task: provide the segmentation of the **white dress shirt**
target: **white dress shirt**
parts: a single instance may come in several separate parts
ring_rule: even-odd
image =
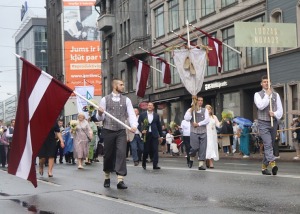
[[[180,126],[182,130],[183,136],[190,136],[190,131],[191,123],[185,120],[182,120],[181,124]]]
[[[151,112],[147,111],[148,120],[149,124],[151,124],[153,120],[153,111]],[[149,132],[152,132],[151,127],[150,125],[149,128]]]
[[[136,115],[133,108],[131,100],[127,97],[126,98],[126,104],[128,117],[129,123],[132,128],[137,128],[138,124]],[[106,111],[106,101],[105,97],[102,97],[101,101],[99,106],[105,111]],[[112,98],[113,101],[115,102],[119,102],[120,100],[120,94],[116,94],[112,92],[113,97]],[[105,114],[103,113],[100,117],[98,110],[96,115],[97,119],[103,121],[105,118]]]
[[[270,102],[270,97],[269,95],[265,93],[265,95],[262,99],[258,92],[256,92],[254,97],[254,101],[258,109],[261,110],[265,109],[269,104]],[[274,113],[274,115],[277,119],[277,120],[281,119],[281,118],[283,114],[283,109],[280,97],[278,93],[275,93],[277,97],[276,96],[276,101],[277,109]]]

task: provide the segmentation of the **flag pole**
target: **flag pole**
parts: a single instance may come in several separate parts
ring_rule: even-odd
[[[131,127],[130,127],[115,117],[106,111],[103,112],[103,113],[120,124],[121,125],[130,130],[131,130]],[[85,97],[81,95],[78,92],[74,91],[72,92],[77,95],[79,97],[84,100],[97,109],[99,109],[99,106],[98,106],[89,100],[85,98]]]
[[[240,55],[242,58],[242,52],[241,52],[234,48],[223,42],[222,43],[223,45],[234,51]],[[196,27],[192,24],[189,25],[193,27],[194,27],[194,28],[204,34],[204,33],[200,31],[200,29]]]
[[[189,28],[189,22],[190,21],[186,20],[187,32],[187,36],[188,40],[187,38],[188,42],[188,49],[190,49],[190,41]]]
[[[140,47],[138,48],[142,50],[145,52],[150,54],[150,52]],[[167,61],[168,64],[175,68],[177,67],[175,65],[170,63]]]
[[[162,71],[150,65],[149,65],[151,68],[161,73],[162,73]],[[127,53],[124,53],[127,55],[131,57],[133,57],[133,56]],[[142,61],[138,59],[139,61],[140,62],[144,62]]]
[[[270,78],[269,63],[269,54],[268,47],[266,47],[266,55],[267,71],[268,85],[268,89],[270,89],[271,85]],[[271,110],[272,112],[272,99],[271,101],[272,97],[272,93],[269,99],[270,112]],[[271,127],[273,127],[273,117],[271,117]]]

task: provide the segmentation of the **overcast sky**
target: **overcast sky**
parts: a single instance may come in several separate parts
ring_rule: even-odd
[[[22,6],[25,2],[25,0],[18,0],[10,1],[6,0],[1,0],[0,3],[0,60],[0,101],[10,97],[12,94],[16,94],[16,57],[12,54],[15,53],[15,39],[14,35],[20,26],[22,22],[21,21],[21,10]],[[27,0],[28,9],[27,16],[36,17],[46,17],[46,11],[44,7],[46,0]]]

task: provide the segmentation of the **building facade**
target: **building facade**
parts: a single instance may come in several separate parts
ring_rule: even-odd
[[[261,22],[266,21],[266,10],[265,1],[253,0],[244,1],[240,0],[224,0],[220,1],[210,0],[175,0],[169,1],[157,0],[150,3],[152,30],[152,38],[156,38],[155,42],[152,46],[152,52],[158,55],[165,57],[167,61],[172,62],[172,58],[170,53],[165,52],[165,47],[160,44],[162,43],[168,46],[182,45],[185,42],[178,38],[172,31],[185,37],[187,29],[186,20],[190,23],[243,53],[240,55],[229,48],[223,45],[223,65],[221,73],[218,72],[216,67],[207,67],[204,81],[202,89],[198,95],[204,97],[204,104],[211,104],[216,115],[221,119],[221,112],[226,109],[232,110],[235,116],[240,116],[248,118],[252,120],[256,117],[256,109],[254,105],[254,93],[260,90],[260,80],[262,75],[266,74],[265,52],[263,48],[241,48],[235,47],[234,21]],[[155,83],[153,92],[150,96],[150,101],[159,103],[164,109],[160,112],[164,117],[168,117],[167,122],[172,121],[179,123],[182,119],[185,112],[189,107],[191,103],[191,95],[186,92],[177,75],[176,71],[172,71],[172,84],[168,85],[163,84],[160,75],[155,73],[154,77]],[[190,38],[194,43],[207,45],[207,39],[204,35],[190,27]],[[154,60],[153,65],[157,64]]]
[[[284,109],[284,114],[282,122],[284,123],[286,128],[288,128],[292,122],[293,118],[297,117],[300,113],[300,71],[298,63],[300,58],[300,27],[299,29],[300,21],[300,0],[293,0],[285,2],[278,0],[267,0],[267,12],[270,22],[281,23],[295,23],[297,26],[297,33],[296,38],[299,45],[295,48],[272,48],[270,56],[270,65],[271,79],[273,86],[276,90],[281,95]],[[289,132],[286,132],[289,140],[291,138],[292,134],[290,130]],[[291,143],[291,140],[287,141]]]
[[[95,6],[99,13],[98,23],[98,27],[102,34],[101,42],[102,44],[102,80],[103,96],[104,96],[111,92],[111,80],[114,78],[120,78],[124,81],[126,90],[125,94],[130,97],[134,105],[136,106],[141,102],[148,99],[148,95],[143,98],[139,98],[135,95],[136,85],[136,72],[135,63],[129,55],[133,56],[144,61],[148,61],[150,57],[138,48],[141,47],[150,51],[151,45],[149,0],[97,0]],[[147,94],[152,94],[152,82],[150,79],[147,89]]]
[[[18,30],[15,37],[16,47],[16,53],[43,70],[47,72],[48,68],[47,35],[47,31],[46,18],[37,18],[31,17],[24,21],[21,26]],[[22,68],[22,62],[17,59],[17,94],[20,90],[20,84]]]

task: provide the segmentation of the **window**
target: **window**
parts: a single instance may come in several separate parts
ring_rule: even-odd
[[[236,0],[222,0],[222,2],[221,6],[224,7],[225,7],[238,1]]]
[[[236,116],[240,116],[240,93],[238,92],[235,92],[231,93],[223,94],[223,110],[228,110],[233,111],[235,117]]]
[[[122,48],[124,46],[123,35],[123,28],[121,23],[120,26],[120,44]]]
[[[184,0],[184,22],[185,24],[187,19],[190,22],[194,21],[195,19],[196,21],[196,7],[195,0]]]
[[[108,81],[107,77],[104,77],[103,80],[103,91],[102,92],[103,96],[107,95],[108,93]]]
[[[292,110],[298,110],[298,96],[297,89],[297,85],[291,85],[292,99]]]
[[[131,39],[131,37],[130,30],[131,32],[130,27],[130,19],[128,19],[127,22],[127,28],[128,26],[127,34],[128,32],[127,39],[127,44],[129,44]]]
[[[179,28],[179,5],[178,0],[171,0],[169,3],[169,31],[172,31]]]
[[[157,84],[157,88],[161,88],[165,86],[165,83],[164,85],[163,80],[162,73],[158,71],[154,70],[155,73],[156,71],[156,76],[157,82],[156,80]],[[160,60],[156,60],[156,68],[160,70],[162,70],[162,64]],[[164,58],[164,54],[160,54],[162,55],[158,55],[158,57],[163,58]]]
[[[208,66],[208,62],[207,61],[206,73],[205,71],[205,76],[209,76],[216,75],[217,73],[217,69],[219,69],[215,66]],[[204,43],[202,44],[208,45],[208,41],[207,37],[203,37],[202,42]],[[216,37],[216,34],[215,33],[210,35],[213,37]]]
[[[246,64],[247,66],[251,66],[264,63],[265,61],[265,49],[261,47],[247,47],[246,50]],[[264,22],[264,16],[262,16],[249,20],[251,22]]]
[[[155,36],[158,37],[163,36],[164,34],[164,13],[163,6],[160,7],[155,10],[155,23],[156,29]]]
[[[179,75],[177,69],[170,65],[171,75],[171,84],[177,84],[181,82],[181,80]],[[174,60],[175,59],[171,58],[170,63],[174,65]]]
[[[212,13],[215,12],[215,0],[202,0],[201,11],[202,15],[201,13],[202,17],[203,17]]]
[[[239,68],[239,54],[225,46],[223,46],[223,70],[224,72],[234,70]],[[232,47],[234,47],[235,43],[234,36],[234,27],[231,27],[226,29],[222,31],[223,42],[231,46]]]
[[[121,72],[121,79],[123,82],[125,86],[124,91],[124,92],[128,92],[128,80],[127,82],[128,79],[126,77],[126,72],[127,71],[123,70]]]

